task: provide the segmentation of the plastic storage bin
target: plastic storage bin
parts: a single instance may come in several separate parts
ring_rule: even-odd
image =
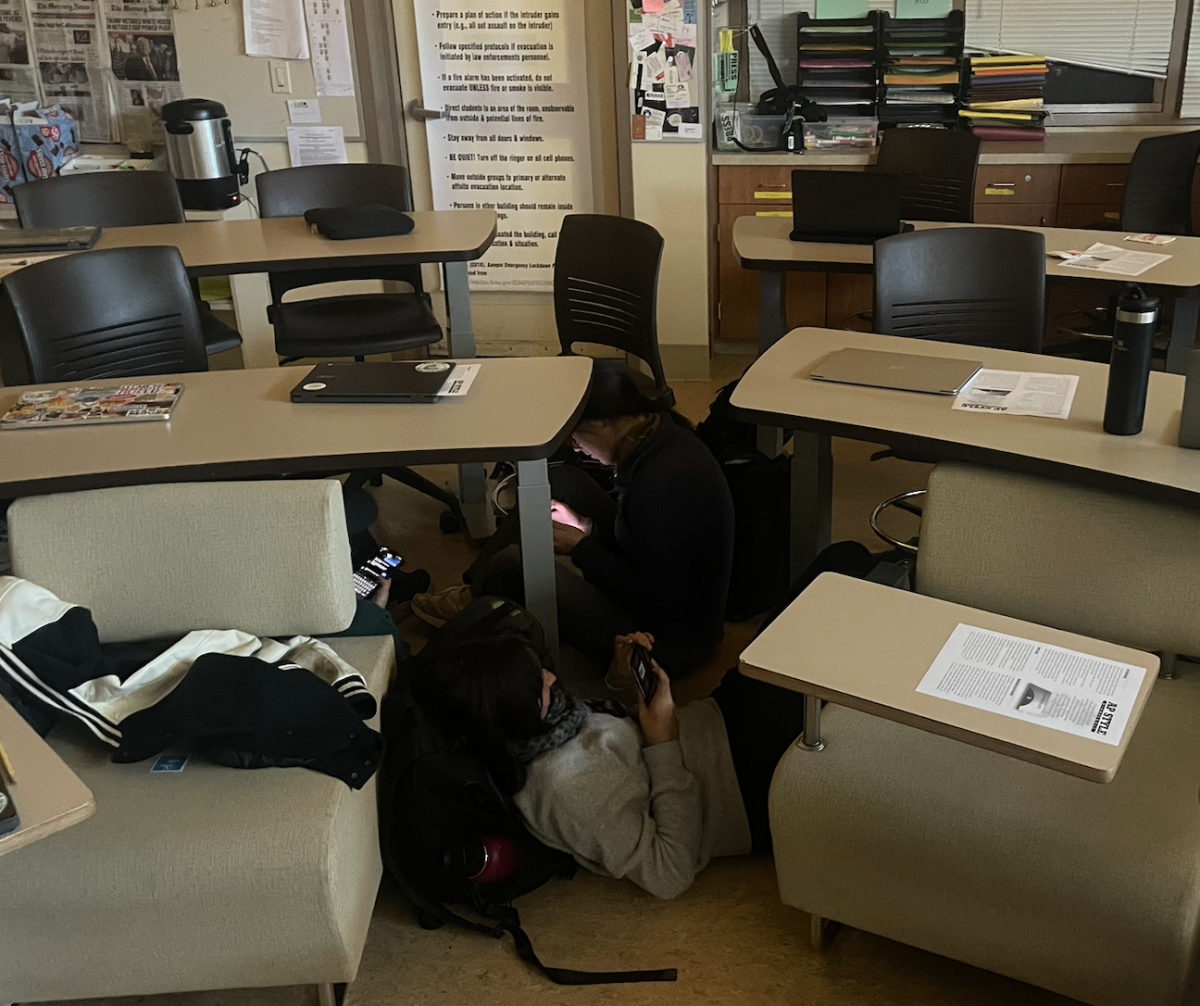
[[[879,124],[877,119],[864,117],[848,117],[846,118],[832,118],[825,122],[806,123],[804,127],[804,146],[806,150],[824,150],[874,148],[876,144]]]

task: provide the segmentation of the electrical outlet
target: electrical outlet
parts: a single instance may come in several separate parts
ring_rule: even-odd
[[[287,60],[268,60],[272,93],[292,93],[292,88],[290,76],[290,66]]]

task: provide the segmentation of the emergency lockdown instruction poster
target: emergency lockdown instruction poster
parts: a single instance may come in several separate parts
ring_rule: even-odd
[[[424,106],[442,111],[442,118],[426,122],[435,209],[494,209],[499,217],[496,241],[482,259],[469,264],[472,290],[550,290],[558,234],[564,214],[592,211],[592,186],[583,7],[577,0],[535,0],[528,5],[482,0],[415,0]]]

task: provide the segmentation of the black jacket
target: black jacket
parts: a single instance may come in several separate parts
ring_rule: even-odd
[[[664,417],[663,425],[618,465],[614,478],[618,501],[613,543],[594,533],[577,545],[571,557],[586,579],[639,619],[638,628],[655,634],[655,657],[669,673],[686,673],[709,656],[723,637],[724,613],[733,558],[734,510],[725,475],[707,447],[689,430]]]
[[[166,750],[199,754],[233,767],[303,766],[334,776],[357,790],[372,776],[382,756],[382,737],[363,722],[376,714],[376,704],[363,679],[321,642],[300,636],[286,641],[264,640],[234,630],[196,631],[179,640],[154,641],[115,648],[101,645],[90,612],[22,579],[0,576],[0,694],[43,736],[63,717],[73,720],[114,751],[113,761],[138,761]],[[263,657],[229,655],[231,650]]]

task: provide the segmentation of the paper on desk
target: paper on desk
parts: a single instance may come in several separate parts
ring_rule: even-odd
[[[480,369],[481,364],[456,364],[450,374],[442,388],[438,393],[438,397],[462,397],[468,393]]]
[[[917,692],[1008,717],[1038,723],[1048,728],[1115,746],[1120,744],[1145,673],[1143,668],[1048,644],[959,623],[917,687]]]
[[[959,410],[1017,415],[1039,416],[1063,419],[1068,419],[1079,380],[1077,375],[981,370],[955,398],[952,409]]]
[[[343,126],[286,126],[291,166],[295,167],[321,164],[344,163],[348,161],[344,139]]]
[[[1064,253],[1063,266],[1104,273],[1135,277],[1140,275],[1157,265],[1170,259],[1171,255],[1126,250],[1119,247],[1096,243],[1083,252],[1074,254]]]

